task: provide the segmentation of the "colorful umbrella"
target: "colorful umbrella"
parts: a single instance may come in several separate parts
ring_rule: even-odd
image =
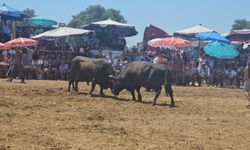
[[[0,44],[0,50],[4,50],[5,48],[5,44],[1,43]]]
[[[231,42],[229,40],[219,34],[215,32],[203,32],[205,33],[200,33],[195,35],[195,37],[205,40],[209,40],[222,42],[230,44],[229,43]]]
[[[168,37],[166,38],[159,38],[153,39],[149,41],[148,40],[148,45],[152,46],[153,47],[157,47],[172,48],[172,47],[179,48],[192,47],[192,43],[190,41],[180,38],[172,37]]]
[[[27,38],[17,38],[15,39],[14,39],[5,43],[5,46],[10,47],[23,47],[34,46],[38,44],[39,43],[35,40]]]
[[[44,18],[40,17],[32,17],[30,20],[30,24],[33,26],[37,26],[50,27],[57,24],[57,22],[51,19]]]
[[[227,59],[231,59],[239,55],[239,54],[238,50],[233,46],[234,45],[228,44],[217,42],[212,42],[214,43],[209,43],[208,45],[204,47],[204,50],[206,54],[217,58]]]
[[[3,6],[0,6],[0,15],[2,20],[23,20],[23,18],[28,17],[23,11],[20,11],[16,9],[12,8],[5,4],[1,5]]]

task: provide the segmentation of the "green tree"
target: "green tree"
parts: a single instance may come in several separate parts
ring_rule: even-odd
[[[91,23],[93,22],[105,20],[110,18],[111,19],[119,22],[126,23],[126,21],[122,15],[121,14],[119,10],[113,9],[105,9],[103,6],[99,5],[91,5],[85,10],[80,12],[79,14],[72,16],[73,17],[71,21],[69,22],[68,26],[71,27],[78,27],[82,25]],[[69,42],[70,45],[74,47],[78,47],[83,45],[82,44],[81,37],[80,37],[74,36],[76,37],[70,37]]]
[[[74,16],[68,25],[68,26],[73,27],[78,27],[85,24],[89,24],[89,23],[98,21],[105,20],[109,18],[113,19],[114,20],[119,22],[126,23],[126,21],[122,15],[121,14],[119,10],[111,9],[105,9],[103,6],[99,5],[90,5],[86,10],[82,11],[78,14]]]
[[[232,26],[232,30],[237,30],[246,29],[250,29],[250,21],[248,21],[245,19],[236,19],[235,21],[234,19],[234,24]]]
[[[23,9],[24,14],[25,14],[30,17],[35,17],[36,15],[34,9],[30,9],[28,8],[24,10]]]
[[[35,17],[36,16],[35,11],[34,9],[25,8],[27,9],[23,10],[24,14],[25,14],[29,17],[29,18],[25,18],[24,19],[23,21],[19,22],[17,22],[17,26],[25,26],[29,25],[29,19],[30,18],[32,17]]]

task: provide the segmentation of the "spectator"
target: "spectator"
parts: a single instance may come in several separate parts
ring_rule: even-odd
[[[69,69],[69,65],[63,61],[62,60],[60,66],[59,64],[59,69],[61,80],[67,80],[68,78]]]
[[[244,90],[247,100],[248,103],[246,107],[249,108],[250,108],[250,92],[249,94],[250,88],[250,64],[249,62],[245,68],[244,73],[244,78],[245,82],[244,86]]]
[[[16,76],[17,73],[19,73],[19,78],[21,79],[21,83],[25,83],[24,67],[23,64],[23,51],[22,53],[21,48],[15,48],[16,50],[14,58],[13,65],[12,64],[10,72],[10,76],[8,80],[8,81],[12,82],[12,81]]]
[[[113,60],[112,53],[111,50],[105,58],[107,61],[113,64]]]
[[[201,86],[201,84],[204,80],[206,84],[209,85],[209,79],[211,74],[210,73],[210,69],[206,63],[204,62],[203,61],[201,68],[198,69],[198,73],[199,77],[198,82],[199,82],[199,86]]]

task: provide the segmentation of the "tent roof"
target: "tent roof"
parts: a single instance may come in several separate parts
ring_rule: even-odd
[[[64,27],[58,27],[58,28],[50,30],[35,36],[31,37],[32,38],[37,39],[35,38],[48,37],[60,37],[74,35],[79,35],[91,32],[93,32],[93,31],[81,29],[76,28]]]
[[[181,30],[174,32],[177,34],[187,34],[185,35],[194,34],[206,32],[215,32],[213,30],[201,25],[196,25],[196,26],[189,28]]]
[[[118,22],[115,21],[111,19],[107,19],[107,20],[100,21],[91,23],[92,24],[105,26],[110,25],[114,25],[124,27],[135,27],[131,25]],[[86,26],[87,25],[83,25],[82,27]]]
[[[245,35],[250,34],[250,29],[244,29],[242,30],[233,30],[226,36],[237,35]]]

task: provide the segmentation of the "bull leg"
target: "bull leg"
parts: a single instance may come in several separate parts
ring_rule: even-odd
[[[71,83],[73,82],[69,81],[68,88],[68,92],[70,92]]]
[[[152,106],[156,105],[157,98],[159,97],[161,90],[160,88],[159,90],[155,90],[155,96],[153,100]]]
[[[170,107],[174,107],[175,105],[174,99],[173,96],[173,91],[171,85],[170,87],[166,86],[165,87],[165,93],[169,95],[171,99],[171,102]]]
[[[75,87],[74,87],[74,83],[73,82],[73,86],[75,90],[76,93],[78,93],[78,81],[75,81]]]
[[[131,92],[132,96],[132,100],[135,101],[136,101],[135,94],[134,90],[129,91]]]
[[[140,88],[137,88],[136,90],[138,94],[138,101],[141,102],[142,101],[142,97],[140,93]]]
[[[101,85],[100,86],[100,95],[103,96],[104,96],[103,89]]]
[[[94,91],[96,84],[95,80],[94,82],[93,80],[91,86],[91,90],[89,94],[90,95],[92,95],[93,90]]]

